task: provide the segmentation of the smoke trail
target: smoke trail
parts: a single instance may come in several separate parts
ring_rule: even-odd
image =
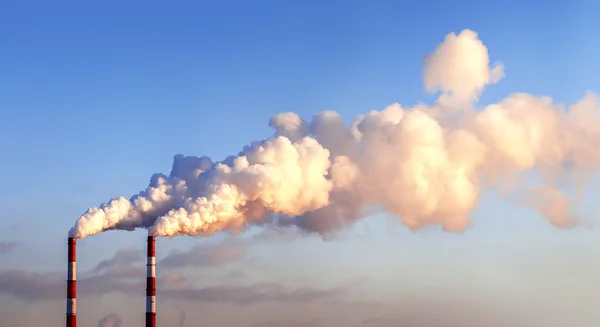
[[[176,155],[170,175],[154,174],[147,189],[129,199],[121,197],[89,210],[78,219],[69,235],[80,238],[111,229],[147,228],[155,236],[208,235],[220,231],[238,232],[250,224],[272,223],[297,226],[323,235],[349,225],[366,214],[365,208],[381,208],[397,215],[406,226],[414,230],[430,225],[438,225],[449,231],[462,231],[470,225],[469,213],[476,207],[481,190],[492,187],[513,189],[524,184],[518,178],[530,171],[539,172],[545,184],[526,199],[556,226],[572,225],[576,219],[567,196],[556,187],[558,179],[568,177],[577,178],[600,167],[600,99],[590,92],[569,108],[552,102],[550,98],[521,93],[514,94],[499,102],[476,111],[473,106],[486,86],[497,82],[505,75],[501,64],[490,65],[488,50],[473,31],[465,30],[458,34],[450,33],[425,60],[424,81],[427,91],[442,93],[436,103],[407,108],[397,104],[356,117],[348,127],[338,113],[329,111],[316,114],[309,123],[290,111],[272,117],[268,125],[276,130],[272,138],[246,146],[237,156],[231,156],[220,162],[213,162],[210,158]],[[556,201],[550,211],[539,204],[548,200]]]

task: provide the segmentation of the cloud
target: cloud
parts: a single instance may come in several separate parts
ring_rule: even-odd
[[[133,263],[142,262],[144,258],[143,251],[138,248],[126,248],[117,250],[115,254],[110,258],[102,261],[97,264],[94,270],[102,270],[111,268],[119,266],[129,266],[133,264]]]
[[[157,278],[157,295],[164,299],[175,300],[211,302],[224,302],[242,305],[263,302],[277,302],[310,303],[314,301],[335,299],[343,295],[348,290],[347,286],[329,289],[317,289],[309,287],[290,289],[280,284],[272,283],[260,283],[248,286],[232,285],[223,285],[203,287],[197,287],[188,282],[184,275],[178,272],[171,272]],[[9,295],[17,299],[30,302],[61,299],[65,297],[65,284],[63,272],[40,273],[23,270],[11,269],[0,269],[0,294]],[[93,297],[117,292],[131,296],[142,294],[145,287],[145,270],[143,266],[125,266],[90,270],[83,273],[78,282],[78,298]],[[105,264],[104,267],[111,267],[111,264]],[[123,256],[121,251],[121,255],[116,255],[112,258]],[[105,262],[113,262],[109,259]]]
[[[225,241],[215,244],[200,244],[193,247],[186,251],[174,251],[158,262],[157,265],[163,268],[181,268],[193,266],[215,266],[234,261],[238,261],[246,257],[246,251],[242,245],[233,241]]]
[[[134,283],[130,281],[142,280],[145,273],[144,266],[133,266],[143,258],[140,250],[127,248],[118,250],[111,258],[102,261],[92,269],[81,273],[78,280],[78,297],[94,296],[116,292],[134,295],[140,293],[140,288],[143,292],[143,282]],[[24,301],[41,301],[64,298],[66,289],[64,272],[56,272],[40,273],[31,271],[14,269],[0,269],[0,294],[5,294]]]
[[[10,269],[0,269],[0,294],[5,294],[10,295],[17,299],[25,301],[40,301],[64,298],[66,287],[64,273],[57,272],[45,273],[38,273],[24,270]],[[116,292],[121,292],[127,294],[138,294],[140,287],[125,281],[134,277],[139,279],[144,273],[143,269],[136,270],[119,268],[100,274],[83,277],[78,282],[78,297],[94,296]]]
[[[98,323],[98,327],[122,327],[122,319],[117,315],[113,313],[110,314],[100,319]]]
[[[191,301],[232,303],[238,305],[244,305],[253,304],[261,302],[280,302],[303,303],[311,303],[315,301],[339,298],[345,294],[347,289],[342,287],[327,289],[317,289],[308,287],[293,289],[288,289],[281,284],[271,283],[260,283],[250,286],[233,286],[227,285],[213,286],[202,288],[183,288],[167,290],[162,291],[164,297],[179,300]]]
[[[109,270],[104,273],[89,276],[82,278],[78,281],[78,290],[82,290],[78,293],[78,297],[82,297],[100,295],[114,293],[121,293],[129,295],[134,295],[141,294],[145,286],[145,282],[130,282],[133,280],[139,280],[144,279],[145,273],[145,269],[142,267],[121,267]]]
[[[15,249],[15,247],[19,244],[16,242],[0,241],[0,254],[5,254]]]
[[[18,299],[27,301],[38,300],[44,300],[62,297],[65,297],[65,289],[64,274],[50,273],[36,273],[23,270],[7,269],[2,269],[0,272],[0,293],[11,295]]]
[[[239,305],[251,304],[261,302],[278,302],[309,303],[320,300],[333,299],[343,295],[347,289],[342,288],[324,289],[307,288],[288,289],[282,285],[273,283],[264,283],[248,286],[223,285],[198,288],[191,285],[180,273],[170,273],[157,280],[157,295],[164,299],[176,300],[231,303]],[[63,298],[65,289],[64,279],[62,274],[53,273],[43,274],[19,270],[2,270],[0,274],[0,294],[4,293],[25,301],[39,301]],[[132,296],[138,296],[145,286],[145,282],[132,283],[123,280],[123,276],[111,271],[97,276],[88,277],[78,282],[78,298],[119,292]],[[143,279],[143,270],[137,272],[136,278]],[[132,276],[125,274],[127,278]]]
[[[283,228],[275,226],[269,226],[260,230],[260,232],[249,237],[231,237],[217,243],[204,243],[196,245],[185,251],[174,250],[156,264],[163,269],[172,269],[202,266],[219,266],[234,262],[247,261],[248,264],[253,264],[258,265],[257,258],[248,259],[248,249],[254,246],[274,242],[289,242],[309,235],[296,228]]]

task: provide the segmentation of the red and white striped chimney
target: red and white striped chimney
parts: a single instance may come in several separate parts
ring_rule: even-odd
[[[147,241],[147,280],[146,297],[147,295],[146,304],[146,327],[156,327],[156,313],[155,290],[156,282],[155,278],[156,274],[155,267],[155,238],[152,236],[148,236]]]
[[[77,327],[76,318],[76,239],[70,237],[68,240],[68,267],[67,290],[66,313],[66,327]]]

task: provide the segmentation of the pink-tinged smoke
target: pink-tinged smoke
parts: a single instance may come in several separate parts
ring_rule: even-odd
[[[147,189],[129,199],[121,197],[88,211],[79,218],[70,232],[71,236],[80,238],[113,229],[147,228],[155,236],[208,235],[220,231],[238,232],[249,225],[268,223],[291,225],[323,234],[343,228],[366,215],[365,208],[379,208],[397,215],[403,224],[414,230],[431,225],[438,225],[449,231],[462,231],[470,225],[470,212],[476,207],[481,191],[492,188],[513,191],[529,190],[524,199],[557,226],[573,225],[577,221],[567,196],[555,186],[564,178],[582,179],[581,175],[600,169],[600,98],[590,93],[568,108],[553,102],[551,98],[518,92],[497,103],[478,109],[473,107],[486,86],[500,81],[504,75],[503,64],[490,65],[487,48],[473,31],[465,30],[458,34],[450,33],[425,60],[424,83],[427,90],[442,93],[434,105],[420,105],[410,108],[397,104],[356,117],[348,126],[338,113],[330,111],[318,113],[309,122],[290,112],[273,116],[268,125],[276,130],[272,138],[246,146],[238,155],[217,163],[206,157],[175,156],[170,175],[154,174]],[[529,188],[520,177],[529,172],[539,173],[543,186]],[[542,204],[552,202],[551,208]]]

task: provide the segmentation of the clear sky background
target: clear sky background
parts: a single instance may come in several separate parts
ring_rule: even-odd
[[[67,230],[86,209],[123,194],[128,197],[146,187],[154,172],[169,172],[174,154],[207,155],[217,160],[236,153],[249,142],[271,136],[268,119],[279,112],[294,111],[306,119],[323,110],[336,110],[349,121],[357,115],[397,102],[407,106],[436,99],[423,90],[422,59],[451,32],[473,29],[489,49],[491,60],[504,63],[506,78],[486,89],[479,105],[495,102],[517,91],[547,96],[569,105],[589,91],[600,92],[600,6],[592,1],[559,2],[517,1],[422,1],[314,1],[142,2],[6,1],[0,4],[0,169],[3,173],[0,197],[0,326],[64,325]],[[412,233],[389,217],[374,217],[363,221],[333,240],[265,235],[259,229],[233,242],[223,235],[203,240],[184,237],[157,241],[159,260],[178,250],[187,253],[183,265],[173,258],[157,268],[165,283],[187,282],[204,291],[185,297],[158,293],[159,326],[178,326],[183,312],[186,326],[377,326],[375,319],[386,319],[386,326],[544,326],[597,326],[599,320],[600,233],[586,226],[567,231],[554,228],[529,208],[518,207],[490,192],[484,195],[474,215],[473,227],[460,236],[432,230]],[[142,325],[144,310],[144,231],[104,233],[81,241],[78,248],[80,277],[117,253],[117,273],[131,261],[137,286],[118,288],[108,276],[86,296],[81,289],[78,304],[79,324],[94,327],[102,317],[115,312],[126,326]],[[597,189],[590,189],[582,207],[593,222]],[[273,283],[266,293],[257,293],[264,282]]]

